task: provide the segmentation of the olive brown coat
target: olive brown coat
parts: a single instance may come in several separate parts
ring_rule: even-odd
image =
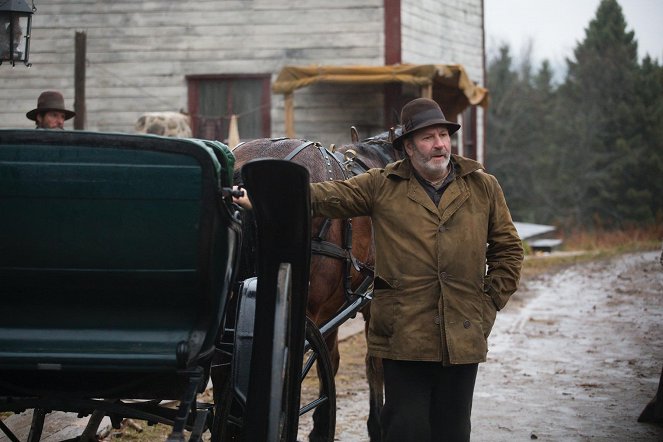
[[[405,159],[346,180],[311,184],[311,200],[313,215],[334,218],[345,218],[366,215],[372,217],[376,254],[374,292],[368,338],[369,353],[373,356],[398,360],[439,361],[445,365],[485,362],[487,351],[487,340],[499,309],[505,306],[509,298],[517,289],[523,257],[522,244],[513,223],[502,191],[495,177],[485,172],[480,163],[453,154],[451,162],[455,166],[456,178],[448,185],[437,208],[414,175],[410,161]]]

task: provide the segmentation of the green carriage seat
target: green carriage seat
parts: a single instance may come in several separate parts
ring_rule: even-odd
[[[232,285],[239,246],[240,230],[229,203],[221,197],[221,189],[231,185],[233,157],[224,144],[154,136],[70,131],[0,130],[0,396],[41,394],[45,391],[85,397],[177,398],[186,386],[186,372],[208,365]]]

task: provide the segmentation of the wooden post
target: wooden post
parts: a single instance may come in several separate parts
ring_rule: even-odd
[[[421,96],[424,98],[432,99],[433,93],[432,95],[433,86],[432,82],[428,84],[421,87]]]
[[[74,120],[74,130],[85,130],[86,110],[85,85],[86,73],[86,32],[75,32],[75,86],[74,109],[76,113]]]
[[[294,95],[293,91],[288,93],[284,94],[284,113],[285,133],[286,137],[291,138],[295,138],[294,117]]]
[[[384,127],[390,128],[400,124],[400,112],[403,105],[402,90],[402,83],[386,83],[383,88],[384,98]]]

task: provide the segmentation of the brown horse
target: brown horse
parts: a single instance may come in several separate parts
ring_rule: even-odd
[[[337,314],[349,301],[354,292],[360,287],[366,285],[367,278],[372,278],[372,267],[374,260],[370,218],[363,217],[350,220],[332,220],[314,217],[311,222],[312,240],[312,251],[307,316],[319,327]],[[241,166],[250,160],[260,158],[273,158],[290,160],[306,167],[309,172],[311,182],[346,179],[347,175],[343,166],[328,150],[316,143],[305,140],[280,138],[278,139],[259,139],[242,143],[233,150],[235,157],[236,182],[239,181]],[[329,424],[325,418],[328,412],[324,405],[316,408],[313,416],[314,426],[308,440],[326,440],[329,433]],[[333,375],[337,372],[340,360],[337,329],[332,329],[325,339],[331,358]]]
[[[346,170],[353,176],[366,172],[371,168],[381,168],[392,162],[399,160],[402,156],[400,152],[394,149],[392,142],[395,136],[395,130],[391,130],[363,140],[359,141],[356,129],[352,126],[351,131],[352,144],[343,145],[333,149],[335,156],[341,160]],[[369,414],[367,423],[368,431],[371,442],[380,442],[381,434],[379,417],[384,402],[382,362],[381,359],[366,355],[366,374],[369,387]],[[367,337],[370,319],[370,305],[361,310],[365,320],[365,334]]]

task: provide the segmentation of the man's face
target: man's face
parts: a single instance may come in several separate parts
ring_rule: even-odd
[[[48,112],[41,113],[36,116],[37,127],[44,129],[64,129],[65,113],[60,111],[46,111]]]
[[[446,176],[450,159],[451,151],[451,141],[449,132],[447,128],[441,125],[437,125],[418,130],[412,134],[411,138],[405,140],[404,146],[415,169],[425,179],[432,182],[438,181]]]

